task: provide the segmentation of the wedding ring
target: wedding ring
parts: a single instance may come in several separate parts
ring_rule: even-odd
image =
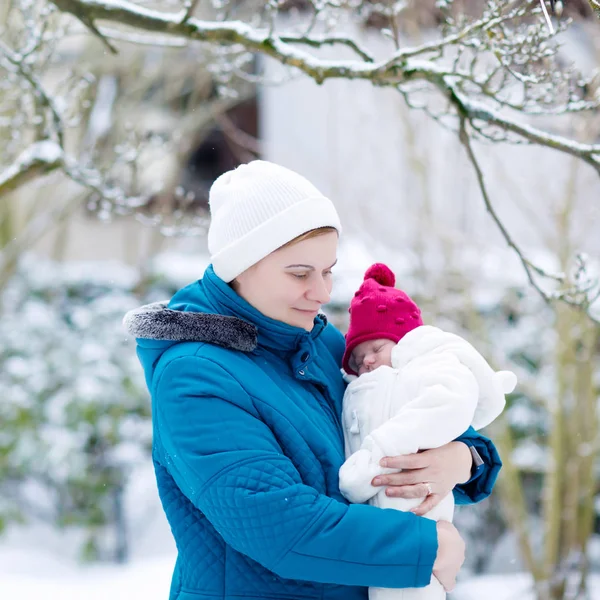
[[[432,495],[433,493],[433,492],[432,488],[431,483],[430,484],[429,482],[425,483],[425,487],[426,485],[428,495]]]

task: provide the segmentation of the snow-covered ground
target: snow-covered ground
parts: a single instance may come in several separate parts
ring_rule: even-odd
[[[59,559],[56,554],[41,553],[32,549],[24,551],[5,544],[0,546],[0,598],[24,600],[82,600],[130,600],[134,599],[153,600],[167,600],[171,573],[175,558],[172,553],[136,561],[124,566],[90,566],[86,567]],[[461,582],[450,596],[451,600],[534,600],[531,590],[531,578],[526,574],[510,574],[468,578]],[[590,582],[591,600],[600,600],[600,575],[594,575]]]
[[[46,554],[37,554],[33,551],[26,554],[0,551],[0,598],[6,599],[33,600],[40,598],[47,600],[129,600],[137,599],[152,600],[167,600],[169,595],[169,584],[174,561],[173,555],[142,561],[124,566],[95,566],[84,567],[66,563]]]

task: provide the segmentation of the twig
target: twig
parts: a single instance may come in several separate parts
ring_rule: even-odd
[[[26,228],[21,232],[19,236],[7,244],[2,250],[0,257],[0,290],[3,288],[10,277],[17,261],[18,257],[34,243],[52,227],[70,217],[77,208],[81,206],[80,197],[72,197],[61,204],[39,214],[27,224]]]
[[[188,21],[193,15],[198,4],[199,0],[191,0],[188,5],[184,16],[182,22],[184,23]]]
[[[530,284],[536,289],[547,303],[550,303],[550,298],[548,294],[539,287],[533,275],[530,261],[526,259],[519,247],[515,243],[493,207],[486,186],[482,170],[474,153],[466,127],[466,117],[461,114],[459,124],[459,138],[466,151],[468,157],[474,168],[485,205],[487,210],[507,243],[516,253],[524,268]]]
[[[56,136],[61,147],[63,147],[63,126],[61,117],[52,97],[47,93],[41,83],[26,65],[25,62],[0,40],[0,50],[7,60],[28,83],[32,88],[35,96],[43,106],[49,109],[52,115]]]
[[[539,0],[545,19],[551,34],[555,34],[554,28],[553,26],[545,4],[545,0]]]
[[[474,119],[482,121],[490,125],[494,125],[504,130],[509,131],[530,142],[543,146],[555,149],[583,160],[589,164],[600,176],[600,145],[592,145],[575,142],[561,136],[556,136],[527,125],[522,125],[510,119],[504,117],[482,104],[467,98],[457,90],[455,85],[446,81],[442,83],[438,82],[438,86],[442,91],[449,92],[452,100],[462,114],[470,121]]]
[[[525,257],[521,250],[514,241],[493,207],[486,186],[482,170],[476,157],[471,144],[469,135],[466,128],[466,117],[461,114],[459,124],[459,139],[465,148],[467,155],[475,170],[478,182],[486,208],[508,245],[514,250],[523,266],[528,279],[533,288],[537,291],[546,303],[550,304],[555,300],[559,300],[585,313],[591,321],[600,325],[600,319],[595,318],[588,310],[591,302],[578,302],[566,296],[564,292],[549,294],[542,289],[538,284],[533,275],[533,270],[542,276],[547,276],[546,272],[538,267],[532,265],[531,261]]]
[[[224,133],[234,144],[247,151],[257,156],[261,155],[261,147],[258,139],[250,135],[236,126],[226,113],[222,112],[213,111],[213,117],[216,123],[220,125]]]
[[[317,48],[328,45],[333,45],[338,44],[345,45],[352,49],[359,56],[365,61],[368,62],[373,63],[374,59],[372,55],[355,41],[344,36],[334,35],[335,36],[319,37],[311,37],[311,38],[304,36],[299,37],[291,36],[280,36],[279,38],[282,42],[292,44],[302,44]]]

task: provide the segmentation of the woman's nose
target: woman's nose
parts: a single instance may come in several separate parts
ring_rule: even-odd
[[[309,299],[312,301],[316,301],[322,304],[327,304],[330,299],[330,292],[327,283],[324,279],[320,278],[311,286],[311,288],[309,291]]]

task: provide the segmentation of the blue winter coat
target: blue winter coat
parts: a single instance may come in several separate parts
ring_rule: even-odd
[[[436,523],[409,513],[363,505],[348,505],[338,489],[338,471],[345,458],[340,418],[344,384],[339,370],[345,343],[342,334],[319,315],[312,333],[266,318],[241,298],[208,267],[202,279],[178,291],[167,308],[145,307],[128,316],[129,331],[138,337],[138,353],[152,398],[153,458],[160,497],[178,548],[170,600],[229,599],[367,600],[367,587],[420,587],[429,583],[437,550]],[[462,505],[488,497],[501,465],[493,443],[470,429],[459,440],[476,447],[484,462],[470,482],[455,489],[456,502]]]

